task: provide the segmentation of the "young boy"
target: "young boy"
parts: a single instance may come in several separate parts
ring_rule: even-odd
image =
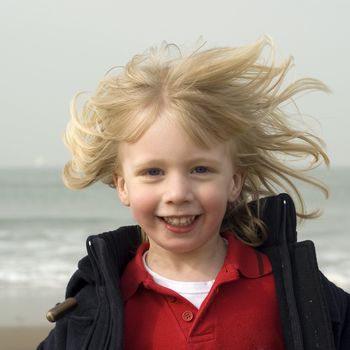
[[[299,92],[314,89],[327,90],[321,82],[311,79],[302,79],[283,88],[285,76],[291,64],[290,59],[280,65],[261,63],[261,52],[272,44],[267,37],[246,48],[221,48],[198,51],[188,56],[170,57],[171,46],[164,46],[133,58],[121,73],[103,79],[94,95],[90,97],[81,111],[72,110],[72,119],[66,134],[66,142],[74,158],[65,166],[64,179],[67,186],[77,190],[100,180],[115,187],[123,204],[129,206],[138,224],[87,238],[88,256],[79,262],[79,268],[68,284],[66,301],[50,311],[49,317],[58,321],[55,328],[38,349],[320,349],[350,349],[350,324],[349,295],[329,282],[318,270],[312,242],[296,243],[296,217],[293,202],[287,194],[276,195],[282,188],[296,197],[300,217],[311,218],[317,214],[305,212],[302,197],[291,179],[298,178],[328,193],[323,184],[287,164],[285,158],[313,157],[308,168],[313,168],[323,161],[329,164],[320,139],[305,131],[293,129],[281,105],[288,102]]]

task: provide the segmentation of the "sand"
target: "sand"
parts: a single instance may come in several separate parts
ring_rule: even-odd
[[[38,345],[48,334],[50,330],[56,325],[48,322],[45,316],[47,311],[59,301],[64,300],[63,292],[59,290],[51,292],[46,289],[23,288],[13,289],[0,288],[0,350],[35,350]]]
[[[33,327],[23,327],[0,327],[0,350],[32,350],[36,349],[37,345],[46,337],[50,330],[50,328],[48,327],[37,326]]]

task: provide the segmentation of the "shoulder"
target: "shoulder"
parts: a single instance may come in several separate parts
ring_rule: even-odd
[[[78,268],[69,281],[66,290],[66,298],[73,297],[77,299],[78,305],[76,309],[78,310],[80,305],[84,306],[88,313],[96,308],[96,303],[92,302],[97,296],[95,290],[108,286],[111,271],[115,271],[117,279],[120,277],[126,265],[132,259],[141,240],[139,226],[124,226],[115,230],[106,232],[96,235],[89,236],[86,243],[87,251],[87,255],[78,262]]]
[[[74,303],[63,311],[56,319],[56,325],[47,338],[40,345],[38,349],[66,349],[67,343],[71,349],[84,349],[87,341],[93,347],[97,344],[110,340],[104,338],[106,324],[116,324],[110,319],[115,317],[110,311],[111,307],[119,311],[117,318],[121,318],[122,313],[119,293],[119,279],[125,266],[132,257],[141,239],[140,231],[137,226],[126,226],[115,230],[91,236],[87,239],[87,255],[79,261],[77,270],[70,279],[66,291],[66,296],[68,300],[74,299]],[[114,335],[120,335],[120,329],[114,329]],[[115,299],[110,300],[112,294]],[[117,345],[117,339],[113,342]]]
[[[339,349],[350,349],[350,294],[346,292],[327,279],[321,272],[320,274],[320,280],[324,291],[327,304],[332,325],[336,348]]]
[[[268,240],[258,249],[267,254],[272,265],[280,307],[281,317],[284,328],[286,341],[294,344],[295,339],[302,338],[305,346],[317,343],[328,349],[350,349],[350,299],[349,294],[333,284],[319,271],[315,249],[312,241],[297,242],[296,221],[296,216],[293,202],[287,194],[263,199],[263,219],[268,228],[270,234]]]

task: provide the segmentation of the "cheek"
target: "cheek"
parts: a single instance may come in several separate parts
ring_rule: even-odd
[[[227,189],[225,188],[220,188],[219,186],[209,190],[202,194],[202,204],[206,203],[205,204],[207,212],[212,212],[216,214],[217,215],[224,215],[224,214],[226,210],[228,199]]]
[[[132,213],[134,217],[138,222],[143,219],[144,219],[144,215],[154,214],[157,205],[157,201],[153,192],[151,191],[147,191],[136,188],[135,188],[129,193],[130,207]]]

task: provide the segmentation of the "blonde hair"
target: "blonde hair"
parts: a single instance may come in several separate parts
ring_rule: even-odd
[[[228,208],[225,222],[238,233],[239,238],[252,245],[258,245],[263,242],[267,234],[259,213],[253,214],[247,203],[267,195],[273,195],[283,190],[291,194],[296,202],[300,219],[317,217],[318,212],[306,213],[302,196],[294,182],[295,178],[316,187],[328,196],[327,187],[320,181],[306,174],[307,170],[313,169],[322,163],[329,164],[322,140],[309,132],[292,127],[293,118],[282,108],[293,102],[296,94],[313,90],[329,90],[321,81],[309,78],[300,79],[285,86],[286,75],[293,63],[291,56],[277,65],[274,60],[274,46],[270,38],[264,37],[252,45],[240,48],[224,48],[201,49],[184,56],[179,51],[173,56],[176,46],[164,44],[158,49],[152,48],[142,55],[137,55],[116,75],[107,75],[101,80],[95,93],[88,99],[79,111],[76,107],[76,95],[71,104],[71,120],[65,133],[65,142],[72,154],[72,159],[64,167],[64,181],[67,187],[74,189],[84,188],[99,180],[113,187],[113,173],[119,172],[118,143],[123,142],[135,142],[164,110],[171,110],[181,125],[196,143],[207,146],[210,141],[222,142],[229,141],[232,145],[234,167],[245,176],[245,182],[239,199]],[[288,162],[302,159],[310,159],[303,168],[293,168]]]

